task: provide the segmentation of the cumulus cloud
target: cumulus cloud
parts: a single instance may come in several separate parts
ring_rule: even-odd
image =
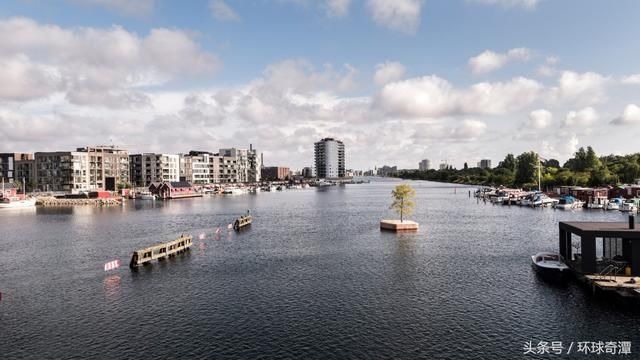
[[[640,123],[640,107],[634,104],[628,104],[623,111],[622,115],[612,120],[610,124],[617,125],[627,125],[636,124]]]
[[[214,18],[221,21],[234,21],[239,19],[238,14],[227,4],[222,0],[209,0],[209,8]]]
[[[155,5],[155,0],[72,0],[73,2],[82,4],[102,7],[115,12],[125,15],[136,15],[134,16],[148,15],[153,12]]]
[[[505,7],[521,7],[527,9],[534,9],[538,4],[541,0],[468,0],[470,1],[482,4],[491,5],[497,5]]]
[[[141,37],[118,26],[104,29],[96,28],[63,28],[53,25],[44,25],[27,18],[11,18],[0,22],[0,63],[4,65],[0,71],[4,89],[0,91],[0,100],[20,101],[49,96],[58,92],[65,93],[72,103],[83,105],[89,104],[106,106],[137,107],[148,103],[146,96],[139,91],[137,87],[162,84],[177,77],[211,75],[219,68],[220,63],[215,56],[202,50],[189,33],[179,30],[159,28],[152,29],[146,37]]]
[[[478,55],[469,59],[468,64],[474,74],[480,74],[492,72],[504,66],[509,62],[518,61],[526,61],[530,59],[531,55],[531,51],[526,48],[515,48],[503,53],[498,53],[488,50],[486,50]]]
[[[607,100],[605,88],[611,79],[595,72],[577,73],[572,71],[563,71],[558,80],[558,87],[551,90],[551,96],[554,101],[567,101],[584,105],[589,105],[603,102]]]
[[[568,127],[587,128],[594,124],[600,117],[593,107],[587,107],[577,111],[570,111],[566,116],[564,125]]]
[[[325,12],[327,16],[332,17],[343,17],[347,15],[349,11],[350,3],[351,5],[351,0],[326,0],[325,7]]]
[[[476,120],[470,119],[466,119],[459,123],[443,120],[434,122],[418,124],[413,125],[414,132],[411,136],[412,139],[419,142],[431,141],[435,140],[440,141],[458,142],[459,141],[465,142],[475,140],[485,134],[487,127],[486,123]]]
[[[420,24],[423,0],[368,0],[368,7],[371,13],[372,19],[379,25],[395,30],[411,34],[415,33]]]
[[[456,89],[448,81],[437,76],[432,75],[390,83],[384,86],[376,98],[376,105],[387,113],[401,116],[422,117],[438,117],[463,114],[503,114],[510,111],[519,110],[531,104],[538,99],[543,88],[541,84],[533,80],[519,77],[506,82],[484,82],[473,85],[468,88]]]
[[[555,66],[558,62],[559,61],[557,57],[556,57],[551,56],[546,58],[544,64],[540,65],[537,69],[537,71],[538,75],[547,77],[555,75],[557,72],[557,70]]]
[[[528,120],[525,125],[528,128],[534,129],[538,130],[547,128],[551,124],[553,116],[551,112],[547,110],[543,109],[533,110],[529,115]]]
[[[640,83],[640,74],[634,74],[632,75],[626,76],[621,79],[621,83],[623,84],[632,85],[639,85]]]
[[[548,158],[553,158],[557,159],[568,158],[572,157],[578,149],[579,139],[575,133],[568,133],[564,134],[560,134],[560,136],[556,136],[555,139],[549,140],[542,140],[540,146],[542,155]]]
[[[406,70],[404,66],[398,62],[394,62],[388,61],[384,63],[377,64],[375,68],[374,81],[377,85],[381,86],[391,82],[397,81],[401,79],[404,75]]]

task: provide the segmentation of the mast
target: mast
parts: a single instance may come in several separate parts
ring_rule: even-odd
[[[538,185],[539,189],[537,190],[541,191],[541,162],[538,156]]]

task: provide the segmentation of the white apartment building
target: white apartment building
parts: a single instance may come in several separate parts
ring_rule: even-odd
[[[166,181],[176,182],[180,180],[180,156],[175,154],[164,154],[144,153],[140,154],[130,155],[130,170],[131,182],[136,186],[148,186],[152,183]]]
[[[317,178],[340,178],[345,177],[345,149],[342,141],[331,138],[324,138],[314,144],[315,166]]]
[[[261,158],[251,144],[249,149],[240,149],[234,148],[220,149],[218,153],[214,153],[199,151],[191,151],[187,154],[180,156],[180,181],[188,181],[194,184],[229,183],[253,183],[261,181]]]

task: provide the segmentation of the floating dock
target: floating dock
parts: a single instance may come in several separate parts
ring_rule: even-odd
[[[237,231],[244,227],[249,226],[252,222],[252,217],[249,215],[244,215],[246,216],[242,216],[234,221],[233,226],[233,228]]]
[[[130,268],[136,268],[141,265],[145,265],[151,262],[152,260],[157,259],[161,261],[168,257],[171,257],[189,250],[192,245],[192,236],[188,235],[182,235],[182,236],[174,240],[154,246],[134,251],[130,263]]]
[[[405,231],[417,231],[419,227],[418,223],[413,221],[407,220],[402,221],[398,220],[382,220],[380,223],[381,230],[396,231],[396,232]]]
[[[629,222],[559,222],[559,252],[563,257],[577,279],[589,287],[593,292],[614,293],[626,298],[640,299],[640,229],[636,229],[634,216],[630,216]],[[600,242],[602,251],[598,253],[596,243]]]

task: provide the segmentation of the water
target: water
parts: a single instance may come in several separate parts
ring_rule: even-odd
[[[532,273],[529,256],[541,250],[557,251],[557,222],[563,220],[626,220],[621,213],[582,210],[572,212],[486,205],[469,198],[467,189],[428,182],[410,182],[417,190],[415,219],[422,225],[418,234],[380,233],[378,220],[395,216],[388,209],[391,188],[398,183],[390,181],[350,186],[161,202],[128,202],[125,207],[56,209],[43,207],[33,211],[5,211],[0,216],[0,353],[2,358],[238,358],[424,358],[431,359],[522,358],[525,342],[559,341],[632,341],[632,351],[639,352],[640,336],[636,331],[640,313],[610,300],[597,299],[577,284],[555,285],[547,283]],[[189,254],[133,272],[127,268],[131,251],[177,237],[182,233],[194,234],[194,246]],[[238,234],[223,230],[219,239],[212,236],[215,227],[224,226],[250,208],[255,220],[249,229]],[[119,258],[124,266],[107,274],[102,270],[105,262]],[[201,232],[207,232],[205,241],[196,239]]]

